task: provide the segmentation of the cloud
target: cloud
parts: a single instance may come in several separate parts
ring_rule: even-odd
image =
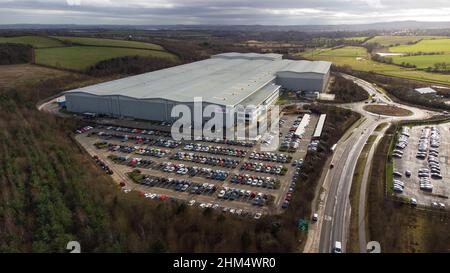
[[[430,0],[426,1],[418,0],[399,0],[395,1],[385,0],[240,0],[33,0],[0,0],[0,24],[29,23],[80,24],[227,24],[270,24],[285,25],[318,24],[364,23],[399,20],[418,20],[447,21],[450,16],[450,2],[445,0]]]

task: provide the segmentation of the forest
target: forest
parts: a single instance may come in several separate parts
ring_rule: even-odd
[[[345,103],[363,101],[368,99],[369,95],[363,88],[356,84],[351,80],[346,79],[340,76],[335,76],[334,81],[331,85],[330,93],[335,95],[335,101],[340,103],[345,102]]]
[[[31,62],[33,58],[33,49],[31,46],[20,44],[0,44],[0,65],[27,63]]]

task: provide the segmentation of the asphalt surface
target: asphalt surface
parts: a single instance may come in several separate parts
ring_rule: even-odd
[[[387,104],[394,105],[411,110],[415,114],[405,117],[394,117],[382,116],[366,112],[363,108],[365,104],[364,102],[341,105],[343,107],[363,114],[363,121],[353,128],[350,137],[347,133],[338,143],[332,161],[335,165],[334,168],[330,169],[325,177],[323,185],[324,190],[323,205],[319,210],[319,215],[324,216],[321,222],[320,231],[315,234],[320,237],[318,251],[324,253],[333,252],[334,245],[336,241],[342,242],[342,251],[346,252],[346,245],[348,238],[348,234],[351,212],[349,197],[353,176],[357,161],[365,144],[378,125],[384,122],[390,122],[398,120],[415,119],[420,119],[429,117],[432,113],[424,110],[395,103],[382,93],[372,84],[348,75],[342,75],[345,77],[352,80],[357,84],[364,88],[369,94],[374,95],[379,99],[378,104]],[[364,214],[360,212],[361,230],[360,236],[366,239],[364,218]],[[360,200],[359,208],[365,208],[366,199],[364,195]],[[362,187],[366,188],[367,184],[367,177],[362,182]],[[367,160],[371,164],[373,152]],[[360,250],[365,253],[365,248]]]

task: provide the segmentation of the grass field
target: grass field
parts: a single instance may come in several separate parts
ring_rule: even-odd
[[[409,43],[415,43],[423,39],[427,39],[440,38],[439,36],[376,36],[367,41],[367,43],[377,43],[381,45],[382,46],[393,46],[398,44],[401,45],[405,45]]]
[[[377,62],[371,60],[369,55],[364,47],[343,47],[341,48],[320,50],[322,49],[317,49],[305,52],[300,55],[308,59],[329,61],[339,66],[350,66],[352,69],[361,71],[378,73],[383,75],[397,77],[429,82],[446,84],[450,84],[450,75],[437,74],[400,67],[395,65],[391,65]]]
[[[37,81],[52,78],[64,77],[71,73],[63,71],[29,64],[18,64],[16,65],[0,65],[0,90],[5,90],[11,88],[16,88],[23,85],[30,84]],[[18,74],[21,77],[17,77]]]
[[[348,37],[344,38],[344,40],[349,41],[361,41],[361,42],[367,39],[369,37]]]
[[[431,40],[423,40],[415,44],[411,45],[402,45],[394,47],[389,48],[390,53],[391,52],[409,53],[426,52],[450,52],[450,39],[435,39]]]
[[[318,49],[313,51],[308,54],[310,56],[321,56],[340,57],[360,57],[364,58],[369,56],[365,48],[361,47],[351,46],[345,46],[347,47],[342,47],[335,49]]]
[[[450,55],[418,55],[416,56],[393,56],[391,57],[394,63],[397,64],[407,63],[415,65],[416,67],[420,69],[424,69],[429,67],[433,68],[435,63],[443,62],[448,63],[450,63]]]
[[[59,47],[64,46],[64,44],[58,40],[46,37],[36,36],[19,36],[17,37],[0,37],[0,43],[10,43],[27,44],[32,46],[35,48]]]
[[[71,47],[37,49],[35,59],[36,63],[48,66],[73,70],[82,71],[99,62],[102,61],[114,58],[126,56],[136,56],[155,57],[166,58],[174,60],[178,60],[176,56],[170,53],[166,52],[149,50],[124,48],[102,47],[75,46]]]
[[[60,37],[53,37],[56,39],[67,42],[70,42],[81,45],[99,46],[122,47],[142,49],[161,50],[165,50],[160,46],[155,44],[149,43],[122,40],[110,39],[95,38],[83,37],[66,37],[62,36]]]

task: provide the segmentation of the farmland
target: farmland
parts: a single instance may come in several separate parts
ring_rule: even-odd
[[[399,45],[406,45],[410,43],[415,43],[421,41],[419,40],[427,39],[440,38],[437,36],[376,36],[367,41],[367,43],[377,43],[385,47]]]
[[[16,65],[4,65],[0,66],[0,90],[4,90],[12,88],[16,88],[24,85],[31,84],[40,80],[44,80],[50,78],[58,78],[63,77],[68,75],[70,73],[54,69],[48,68],[27,64],[18,64]],[[17,76],[20,75],[20,81],[12,81],[11,79]]]
[[[36,52],[35,62],[38,64],[44,65],[52,67],[61,68],[72,70],[83,71],[95,64],[101,61],[126,56],[133,56],[154,57],[167,58],[172,60],[176,60],[175,55],[166,52],[150,50],[126,48],[102,47],[76,46],[70,47],[37,49]]]
[[[18,36],[16,37],[0,37],[0,43],[15,43],[31,45],[34,49],[34,60],[28,61],[41,65],[62,69],[84,72],[89,68],[100,62],[122,57],[135,57],[133,56],[160,58],[172,61],[178,61],[178,57],[174,54],[167,52],[162,46],[150,43],[122,40],[96,38],[82,37],[63,37],[25,36]]]
[[[343,39],[346,41],[357,41],[361,42],[369,38],[370,37],[347,37]]]
[[[60,47],[65,45],[61,42],[55,39],[47,37],[37,36],[19,36],[17,37],[0,37],[0,43],[10,43],[27,44],[32,46],[35,48],[41,48]]]
[[[430,67],[434,67],[434,64],[441,62],[450,63],[450,55],[444,55],[438,54],[440,55],[427,55],[405,56],[392,56],[393,63],[397,64],[408,63],[416,66],[416,68],[421,69],[426,69]]]
[[[96,38],[82,37],[69,37],[63,36],[61,37],[54,37],[54,38],[62,41],[67,43],[67,42],[79,45],[101,46],[106,47],[106,46],[111,47],[121,47],[141,49],[160,50],[165,50],[160,46],[155,44],[142,42],[130,41],[111,39]]]
[[[371,59],[365,48],[361,47],[340,47],[342,48],[319,50],[317,49],[300,54],[301,56],[308,59],[329,61],[338,66],[350,66],[352,69],[367,72],[373,72],[384,75],[430,82],[446,84],[450,84],[450,75],[445,75],[432,73],[405,68],[394,65],[386,64],[373,61]]]
[[[450,39],[434,39],[432,40],[423,40],[415,44],[411,45],[402,45],[394,47],[389,48],[390,53],[391,52],[410,53],[416,53],[421,52],[425,53],[436,52],[446,52],[446,53],[450,52]]]
[[[362,47],[350,46],[345,46],[347,47],[343,47],[335,49],[325,49],[315,50],[314,52],[310,52],[310,55],[335,57],[356,57],[365,58],[369,56],[366,50]]]

